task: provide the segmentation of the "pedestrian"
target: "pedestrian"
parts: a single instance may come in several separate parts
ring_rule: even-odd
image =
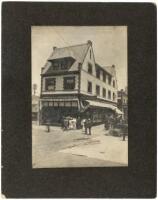
[[[104,123],[104,127],[107,131],[109,128],[109,122],[107,116],[105,116]]]
[[[81,124],[83,133],[84,131],[85,133],[85,123],[86,119],[82,119]]]
[[[50,119],[47,119],[47,124],[46,122],[47,126],[47,132],[50,132]]]
[[[90,118],[89,118],[85,121],[85,134],[91,135],[91,127],[92,127],[92,122]],[[89,131],[87,132],[87,130]],[[89,132],[89,133],[88,133]]]
[[[76,124],[76,128],[79,129],[81,128],[81,122],[80,115],[77,119]]]
[[[64,129],[64,115],[61,119],[61,128]]]

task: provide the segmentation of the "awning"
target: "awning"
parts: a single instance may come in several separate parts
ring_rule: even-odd
[[[113,105],[101,102],[93,101],[89,100],[85,100],[92,106],[101,107],[106,108],[113,109],[111,110],[115,110],[118,108],[114,106]]]
[[[115,110],[117,114],[123,115],[122,114],[124,113],[122,111],[117,108],[115,109],[117,110]]]
[[[101,102],[93,101],[89,100],[85,100],[89,103],[90,106],[102,107],[103,108],[108,108],[114,111],[118,114],[122,115],[124,113],[115,106],[110,104],[109,104]]]

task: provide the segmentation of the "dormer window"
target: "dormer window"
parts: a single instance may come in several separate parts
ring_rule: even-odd
[[[88,73],[91,74],[92,74],[92,64],[88,63]]]
[[[100,78],[100,69],[97,69],[96,72],[96,76],[99,80]]]
[[[112,80],[111,76],[108,76],[108,84],[111,85],[111,78]]]
[[[103,81],[106,82],[106,75],[104,71],[103,72]]]

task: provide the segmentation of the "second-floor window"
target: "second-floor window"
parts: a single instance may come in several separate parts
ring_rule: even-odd
[[[116,97],[115,93],[113,93],[113,101],[115,101]]]
[[[113,80],[113,87],[115,87],[115,80]]]
[[[92,64],[88,63],[88,73],[91,74],[92,74]]]
[[[71,90],[75,89],[75,77],[74,76],[72,77],[64,77],[64,89],[67,90]]]
[[[107,97],[106,96],[106,89],[104,87],[102,93],[103,91],[103,98]]]
[[[92,82],[89,82],[88,80],[88,88],[87,89],[88,93],[92,93]]]
[[[45,90],[48,91],[54,91],[56,86],[56,79],[54,78],[49,78],[45,79]]]
[[[100,96],[100,86],[96,85],[96,95],[99,96]]]
[[[108,99],[111,99],[111,91],[109,89],[108,94]]]

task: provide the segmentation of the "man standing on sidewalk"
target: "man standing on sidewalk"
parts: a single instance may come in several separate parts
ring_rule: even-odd
[[[91,135],[91,132],[92,122],[90,118],[88,119],[86,119],[85,124],[85,134],[87,134]],[[90,133],[87,133],[87,128],[89,131],[88,132]]]

